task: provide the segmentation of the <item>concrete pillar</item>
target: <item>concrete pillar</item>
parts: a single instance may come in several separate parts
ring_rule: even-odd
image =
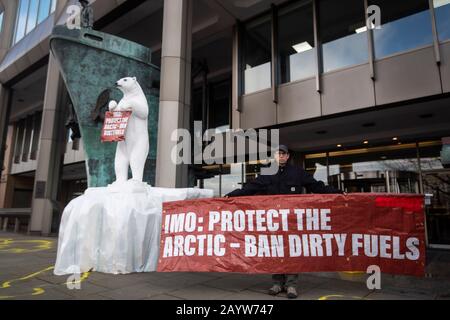
[[[0,208],[10,208],[12,204],[13,196],[14,184],[14,180],[10,173],[12,158],[14,150],[15,136],[14,131],[14,127],[11,125],[7,125],[7,131],[6,138],[4,146],[4,154],[2,158],[3,162],[0,161],[0,165],[2,162],[2,168],[0,182]],[[3,123],[0,126],[2,128]]]
[[[3,23],[2,30],[0,34],[0,61],[2,61],[6,54],[8,50],[11,46],[15,25],[17,10],[18,5],[19,1],[0,0],[0,8],[4,10]]]
[[[11,46],[15,25],[18,3],[18,1],[0,0],[0,9],[3,10],[3,22],[0,34],[0,62],[3,60]],[[9,105],[9,101],[10,89],[5,87],[0,83],[0,169],[2,169],[4,165],[5,147],[10,108]]]
[[[192,40],[192,0],[165,0],[164,5],[161,74],[161,83],[158,136],[158,146],[156,170],[156,185],[162,187],[186,187],[188,183],[188,165],[175,165],[171,159],[171,152],[177,143],[170,140],[173,131],[180,128],[189,128],[191,96],[191,62]]]
[[[6,165],[4,160],[5,158],[7,137],[8,133],[8,128],[10,109],[10,91],[11,90],[0,84],[0,169],[3,175],[3,169],[7,169],[7,165]]]
[[[37,168],[35,178],[34,194],[33,195],[31,220],[29,228],[29,232],[35,234],[48,235],[51,231],[51,226],[53,213],[59,210],[56,200],[60,177],[60,169],[64,153],[65,138],[64,119],[64,106],[66,103],[66,94],[63,82],[56,64],[56,60],[50,55],[48,68],[46,88],[43,110],[40,139],[39,144]]]

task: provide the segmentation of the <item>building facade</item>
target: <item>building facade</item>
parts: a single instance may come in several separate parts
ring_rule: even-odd
[[[450,245],[450,55],[450,0],[411,0],[399,1],[377,0],[248,0],[91,0],[95,15],[95,29],[122,37],[149,47],[152,51],[152,63],[161,68],[157,168],[155,185],[167,187],[197,186],[214,189],[216,196],[221,196],[253,179],[260,171],[261,162],[190,166],[173,164],[169,157],[176,142],[171,140],[172,131],[179,128],[192,129],[194,121],[202,121],[203,129],[215,129],[219,132],[232,128],[278,129],[282,143],[290,147],[295,161],[326,183],[350,192],[427,193],[427,236],[429,245],[446,248]],[[49,50],[49,36],[54,25],[66,23],[69,15],[67,8],[77,2],[69,0],[2,0],[0,4],[0,108],[3,168],[0,186],[0,208],[31,208],[31,219],[20,227],[41,234],[57,233],[61,211],[67,203],[86,189],[86,179],[82,140],[73,135],[70,123],[73,116],[66,90]],[[367,19],[373,23],[373,28],[367,28]]]

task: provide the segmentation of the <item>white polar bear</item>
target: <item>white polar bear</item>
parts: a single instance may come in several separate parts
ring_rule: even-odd
[[[125,141],[118,142],[115,159],[115,164],[116,184],[125,183],[128,179],[128,169],[131,165],[132,177],[132,182],[143,182],[143,176],[145,164],[149,151],[148,121],[149,109],[146,97],[140,85],[135,77],[126,77],[116,82],[116,87],[122,91],[124,95],[122,99],[118,104],[115,100],[109,102],[109,111],[133,111],[129,120],[125,136]]]

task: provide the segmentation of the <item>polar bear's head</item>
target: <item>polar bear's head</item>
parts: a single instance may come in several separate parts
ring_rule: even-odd
[[[126,77],[121,79],[116,82],[116,87],[122,91],[125,94],[133,92],[135,89],[140,87],[137,81],[136,77]]]

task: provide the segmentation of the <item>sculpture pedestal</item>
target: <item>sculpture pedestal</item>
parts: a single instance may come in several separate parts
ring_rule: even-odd
[[[84,195],[73,200],[64,210],[60,227],[57,259],[54,271],[55,275],[61,275],[92,271],[115,274],[124,274],[136,272],[151,272],[156,270],[159,253],[162,206],[163,202],[213,197],[213,190],[191,189],[176,189],[154,188],[144,184],[145,192],[136,192],[135,182],[130,186],[128,182],[123,185],[122,192],[118,192],[119,186],[104,188],[89,188]]]

